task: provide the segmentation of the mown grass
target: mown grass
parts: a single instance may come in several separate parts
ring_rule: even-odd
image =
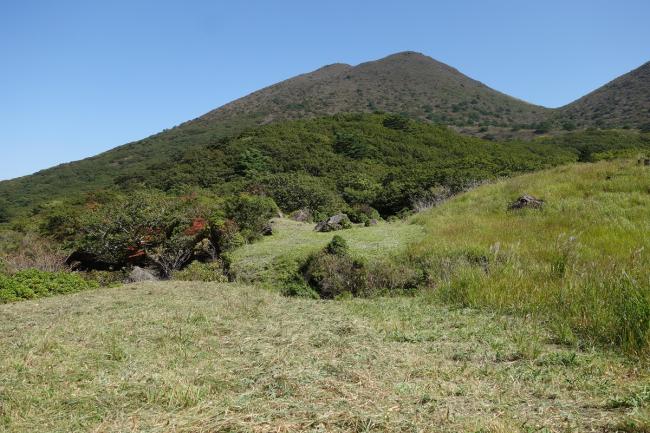
[[[302,265],[309,255],[322,249],[336,233],[346,239],[352,255],[370,261],[378,261],[404,252],[408,244],[415,241],[423,235],[424,231],[421,226],[400,221],[389,223],[381,222],[375,226],[365,227],[358,225],[350,229],[338,231],[334,233],[322,233],[314,231],[315,224],[298,222],[287,219],[274,219],[272,223],[273,235],[234,251],[231,255],[230,273],[239,281],[258,284],[275,291],[279,290],[286,273],[294,271]]]
[[[428,302],[426,297],[403,297],[325,301],[286,298],[270,292],[238,284],[170,282],[132,285],[0,306],[0,431],[13,432],[325,432],[572,432],[595,431],[641,431],[643,411],[649,406],[642,387],[650,378],[646,369],[617,354],[578,349],[554,345],[547,330],[531,320],[512,318],[465,308],[453,309]]]
[[[530,314],[546,319],[560,341],[573,342],[578,337],[584,341],[615,346],[637,353],[646,351],[650,345],[650,170],[632,161],[618,161],[576,164],[518,177],[487,185],[457,197],[439,207],[415,217],[415,222],[425,226],[426,235],[410,247],[407,254],[412,264],[425,269],[435,296],[447,302],[464,306],[487,307],[500,312]],[[508,203],[525,193],[531,194],[547,202],[542,210],[507,211]]]

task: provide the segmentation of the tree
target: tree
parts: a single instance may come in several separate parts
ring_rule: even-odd
[[[206,211],[191,197],[171,197],[155,191],[139,191],[87,212],[80,219],[80,233],[76,242],[78,250],[91,255],[103,262],[122,266],[143,261],[151,262],[159,268],[162,276],[167,277],[175,270],[179,269],[189,262],[192,257],[195,245],[208,236],[209,229]]]
[[[247,240],[253,240],[261,236],[262,230],[272,217],[277,214],[278,210],[277,206],[273,200],[269,197],[251,195],[246,193],[234,196],[227,200],[225,205],[226,217],[236,222],[239,227],[242,234]]]

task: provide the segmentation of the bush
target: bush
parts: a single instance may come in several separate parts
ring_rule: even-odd
[[[251,241],[259,238],[265,225],[267,225],[270,219],[278,213],[278,208],[272,198],[247,194],[241,194],[231,198],[226,201],[226,217],[236,222],[240,230],[242,235],[246,240]]]
[[[152,191],[140,191],[128,196],[121,197],[110,203],[87,212],[80,219],[80,233],[75,244],[77,250],[95,257],[99,261],[113,265],[117,268],[133,263],[149,261],[158,266],[163,276],[169,276],[173,271],[181,268],[192,258],[196,244],[209,235],[209,226],[205,216],[208,211],[202,208],[193,197],[173,197]]]
[[[78,274],[66,272],[46,272],[33,269],[23,270],[11,275],[0,274],[0,303],[17,301],[23,299],[30,299],[44,297],[58,294],[71,293],[99,287],[98,282],[86,280]]]
[[[351,208],[347,210],[347,214],[350,220],[354,223],[369,224],[370,220],[374,219],[377,220],[381,219],[379,212],[370,206],[368,205],[356,205]]]
[[[366,268],[364,263],[351,257],[348,252],[347,242],[341,236],[334,236],[328,245],[320,252],[310,257],[303,267],[302,272],[306,281],[318,294],[322,298],[333,299],[345,294],[356,296],[363,294],[366,284]]]
[[[324,250],[329,254],[342,256],[346,256],[349,252],[349,248],[345,239],[338,235],[335,235],[328,244]]]
[[[342,208],[344,204],[340,198],[336,194],[334,186],[327,188],[328,181],[301,173],[287,173],[274,175],[269,177],[264,180],[264,187],[267,192],[281,209],[286,212],[292,212],[301,209],[306,209],[313,213],[333,213],[338,212]]]
[[[181,270],[175,271],[172,274],[172,279],[176,280],[187,281],[218,282],[227,282],[228,278],[223,274],[223,264],[219,261],[215,261],[208,263],[203,263],[196,261],[194,261]]]
[[[2,245],[2,249],[0,249],[0,259],[7,272],[16,272],[27,269],[37,269],[42,271],[53,272],[65,270],[65,262],[67,254],[49,240],[30,233],[25,234],[16,232],[4,232],[0,238],[0,245]]]
[[[390,129],[399,130],[408,130],[410,123],[409,119],[403,116],[397,115],[388,115],[383,121],[383,126]]]

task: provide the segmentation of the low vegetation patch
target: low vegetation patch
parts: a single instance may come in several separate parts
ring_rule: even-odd
[[[87,432],[189,432],[357,432],[434,431],[443,433],[472,432],[558,432],[613,431],[619,425],[631,432],[642,432],[642,411],[647,403],[641,389],[650,378],[642,365],[599,350],[571,350],[554,344],[548,331],[531,320],[497,315],[466,308],[447,308],[420,296],[322,301],[288,298],[242,285],[167,281],[82,292],[67,296],[0,306],[0,430],[14,433]],[[613,407],[608,403],[613,396],[620,396],[625,407]]]
[[[21,300],[39,298],[59,294],[71,293],[99,287],[99,284],[95,281],[84,279],[81,275],[68,272],[51,272],[41,271],[34,269],[20,271],[9,275],[0,273],[0,303],[11,302]]]

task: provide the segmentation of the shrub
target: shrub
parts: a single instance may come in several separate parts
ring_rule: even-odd
[[[383,126],[390,129],[399,130],[408,130],[410,123],[409,119],[403,116],[397,115],[388,115],[383,121]]]
[[[179,269],[192,258],[195,245],[209,234],[209,226],[204,214],[208,213],[191,197],[171,197],[155,191],[140,191],[128,196],[121,197],[110,203],[87,212],[80,219],[80,233],[75,243],[77,250],[92,255],[100,261],[120,267],[145,260],[151,261],[159,267],[163,276],[169,276],[172,271]]]
[[[264,179],[264,187],[267,192],[281,209],[286,212],[290,212],[302,209],[306,209],[313,213],[334,213],[338,211],[342,208],[344,203],[336,194],[334,186],[328,188],[328,181],[301,173],[286,173],[271,176]]]
[[[242,194],[229,198],[226,202],[226,217],[236,222],[239,227],[243,237],[247,240],[251,241],[260,237],[263,229],[270,219],[278,213],[278,208],[272,198],[247,194]]]
[[[366,267],[364,263],[351,257],[348,252],[347,242],[341,236],[335,236],[323,250],[309,258],[303,267],[302,272],[307,283],[323,298],[332,299],[347,293],[354,296],[363,294],[366,284]]]
[[[30,299],[50,296],[56,294],[72,293],[88,289],[96,288],[100,285],[94,281],[90,281],[86,280],[78,274],[66,272],[46,272],[33,269],[23,270],[11,275],[0,274],[0,302],[10,302],[25,299]]]
[[[335,235],[328,244],[325,248],[325,251],[329,254],[342,256],[346,256],[349,252],[349,248],[345,239],[338,235]]]
[[[373,156],[376,151],[373,146],[353,132],[343,131],[337,131],[335,134],[335,138],[333,147],[336,152],[353,159],[361,159]]]
[[[5,232],[0,240],[0,245],[4,246],[0,253],[0,260],[4,265],[7,272],[15,272],[27,269],[36,269],[49,272],[63,271],[65,268],[66,253],[50,241],[31,233]]]
[[[313,256],[308,260],[303,272],[308,283],[322,298],[331,299],[346,293],[356,296],[362,293],[365,286],[366,274],[365,267],[363,263],[347,255],[334,255],[323,251]]]
[[[245,240],[239,231],[239,227],[236,222],[230,219],[224,219],[220,217],[213,217],[210,222],[210,231],[211,243],[217,248],[218,256],[223,256],[224,253],[231,251],[245,244]]]
[[[208,263],[203,263],[196,261],[194,261],[181,270],[175,271],[172,274],[172,279],[176,280],[187,281],[219,282],[227,282],[228,278],[223,274],[223,264],[219,261],[215,261]]]

